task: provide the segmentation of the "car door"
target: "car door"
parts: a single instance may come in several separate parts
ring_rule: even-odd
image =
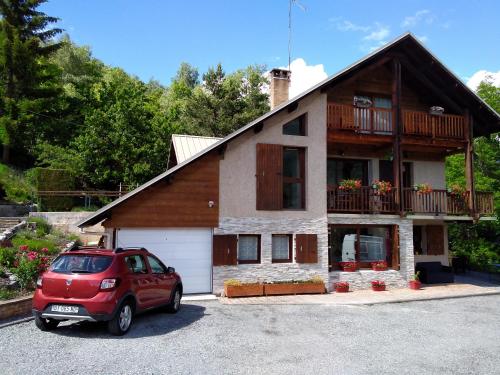
[[[143,309],[151,307],[154,303],[155,285],[153,276],[149,271],[144,256],[138,254],[125,256],[125,262],[129,271],[129,276],[131,283],[131,288],[135,295],[140,308]]]
[[[152,274],[154,282],[153,286],[154,292],[153,303],[156,305],[160,305],[165,304],[169,302],[172,291],[175,284],[176,280],[173,273],[169,273],[167,268],[159,259],[151,255],[147,256],[148,261]]]

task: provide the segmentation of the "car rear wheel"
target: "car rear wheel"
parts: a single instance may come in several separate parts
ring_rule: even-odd
[[[113,318],[108,323],[108,329],[111,334],[119,336],[123,335],[129,330],[132,323],[133,313],[133,308],[130,302],[127,301],[122,304]]]
[[[59,321],[54,319],[47,319],[37,315],[36,317],[35,315],[35,324],[40,330],[44,331],[48,331],[56,329],[59,323]]]
[[[170,302],[168,306],[167,307],[167,312],[172,313],[176,313],[180,310],[181,306],[181,299],[182,295],[179,287],[178,286],[175,290]]]

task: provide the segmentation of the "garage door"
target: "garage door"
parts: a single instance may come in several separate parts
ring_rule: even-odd
[[[141,229],[124,228],[117,230],[116,247],[144,247],[157,256],[168,266],[174,267],[181,276],[183,281],[184,293],[207,293],[211,292],[212,263],[212,233],[211,229]]]

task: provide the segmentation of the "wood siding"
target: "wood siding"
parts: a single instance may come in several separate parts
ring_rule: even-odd
[[[217,227],[219,218],[219,154],[209,154],[187,166],[173,175],[171,182],[164,180],[160,181],[112,209],[111,218],[104,221],[103,226],[108,228],[141,227]],[[210,209],[208,202],[212,201],[216,204]]]
[[[274,144],[257,144],[256,147],[256,208],[258,210],[281,210],[283,205],[283,179],[282,175],[283,165],[283,146]]]

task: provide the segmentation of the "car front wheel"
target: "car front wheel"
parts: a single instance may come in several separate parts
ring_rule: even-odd
[[[56,329],[59,323],[59,321],[54,319],[47,319],[37,315],[36,317],[35,315],[35,324],[40,330],[44,331],[48,331]]]
[[[133,310],[132,306],[130,302],[126,302],[121,305],[116,314],[108,323],[108,329],[111,334],[119,336],[123,335],[129,330],[132,323],[133,314]]]

